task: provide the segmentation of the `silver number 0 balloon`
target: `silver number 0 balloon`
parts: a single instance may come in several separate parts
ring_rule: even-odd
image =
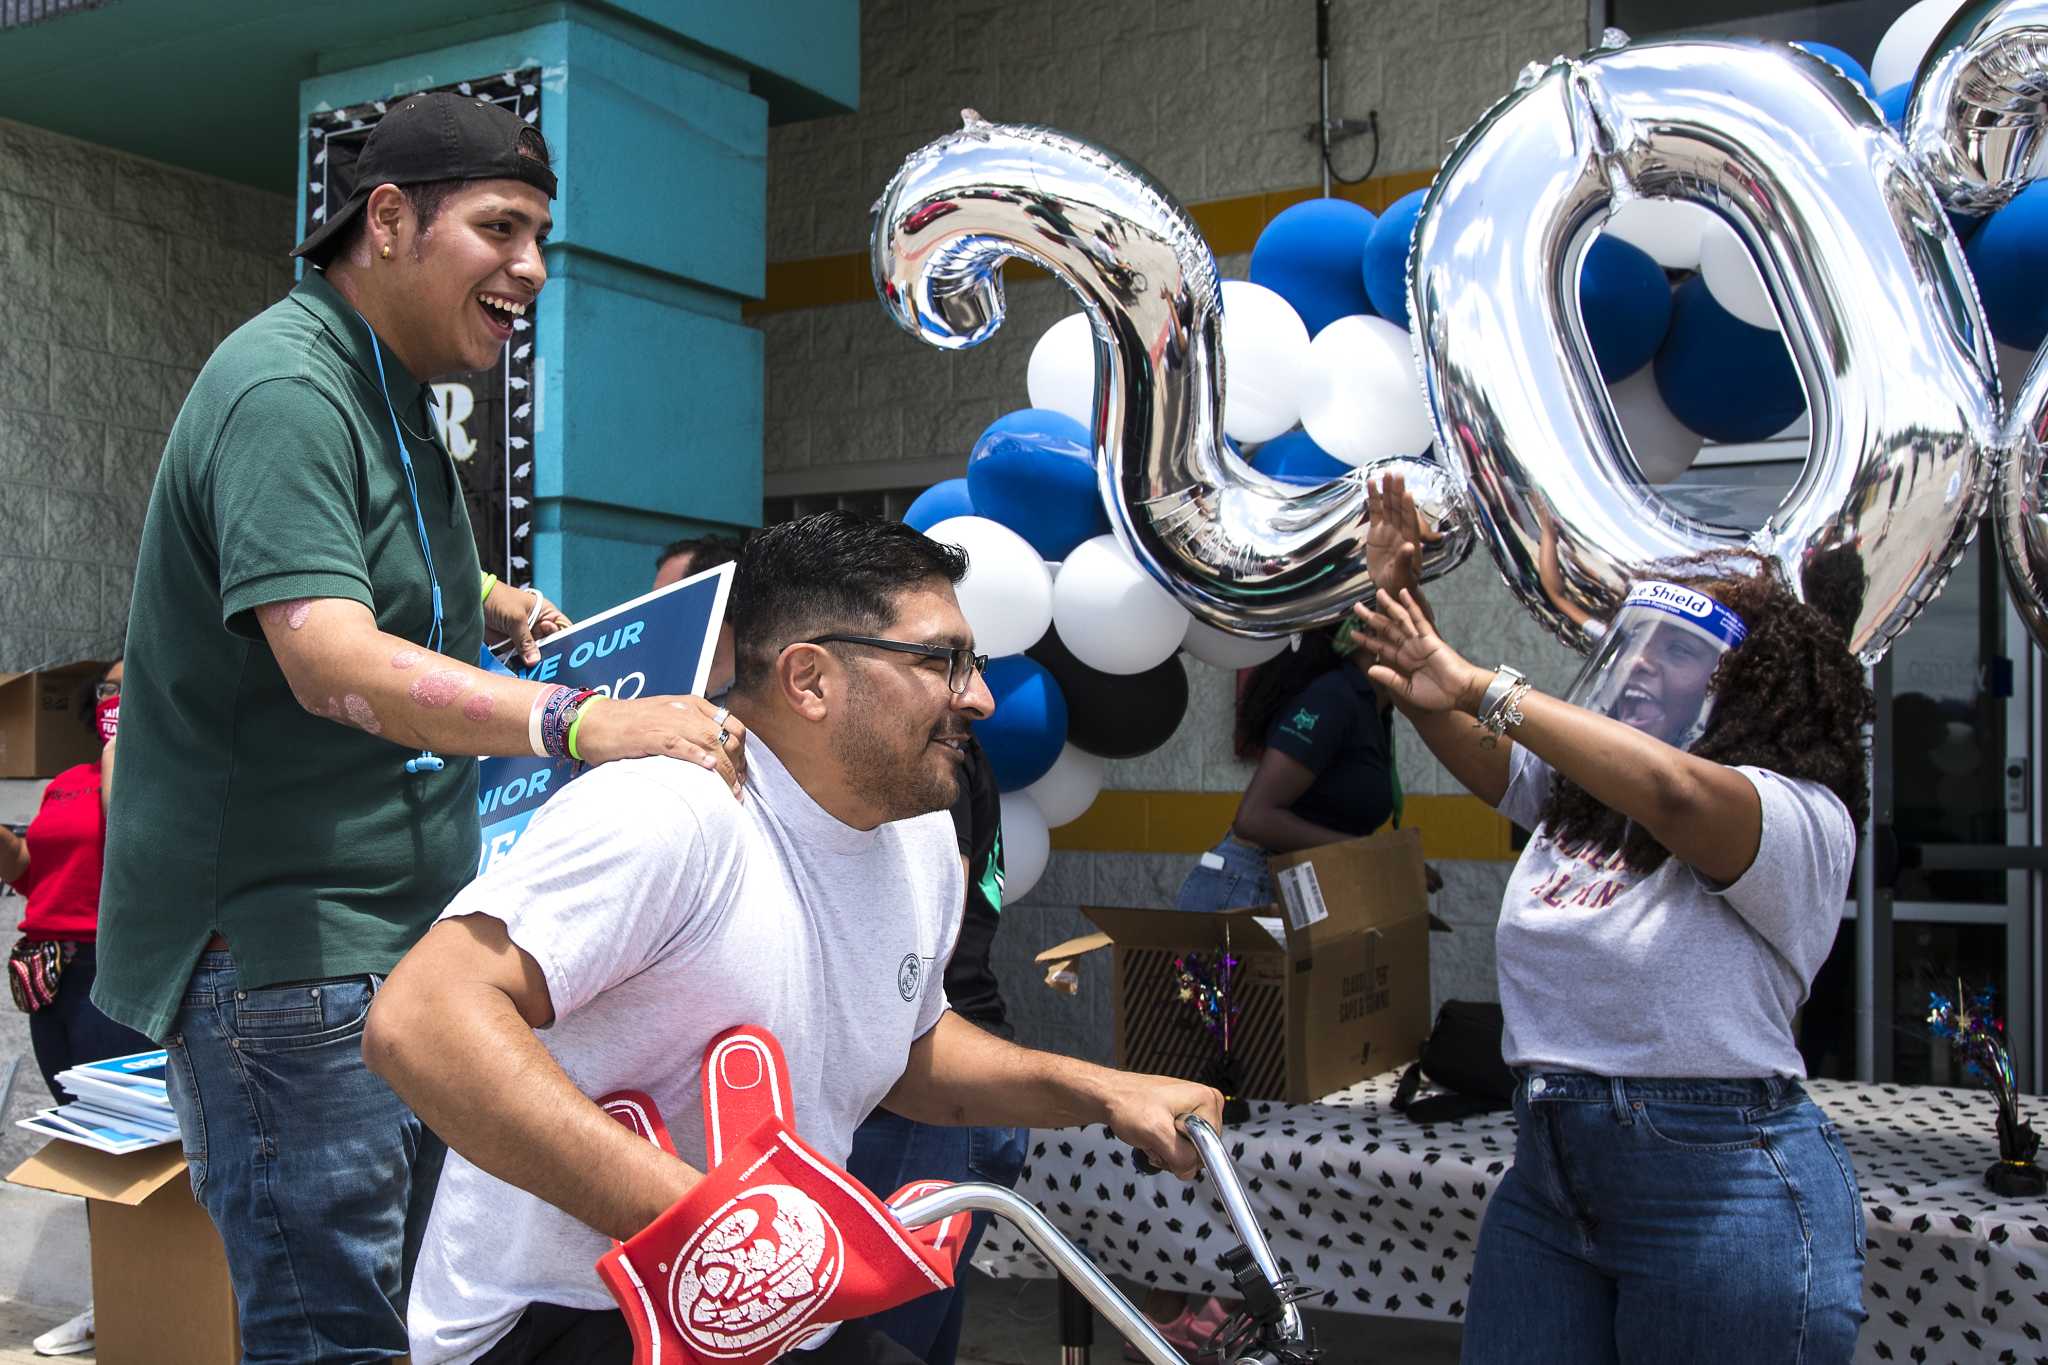
[[[1779,44],[1681,40],[1598,51],[1551,65],[1491,110],[1450,155],[1421,212],[1409,266],[1415,338],[1441,449],[1465,480],[1480,535],[1522,601],[1574,646],[1587,647],[1587,622],[1611,615],[1633,578],[1658,564],[1721,550],[1747,550],[1776,563],[1810,597],[1823,577],[1852,620],[1850,646],[1875,660],[1942,584],[1973,531],[1997,438],[1996,374],[1989,337],[1963,252],[1929,183],[1862,93],[1829,64]],[[1765,526],[1755,533],[1680,516],[1641,479],[1594,361],[1577,305],[1579,263],[1614,205],[1631,196],[1693,200],[1721,216],[1746,243],[1775,302],[1808,399],[1813,445],[1801,477]],[[1542,562],[1552,547],[1563,574]]]
[[[1095,456],[1100,490],[1119,540],[1198,620],[1233,633],[1273,636],[1332,619],[1373,589],[1365,563],[1366,479],[1384,470],[1404,474],[1424,513],[1446,536],[1423,557],[1422,576],[1430,579],[1461,563],[1473,543],[1453,478],[1435,462],[1394,458],[1316,488],[1294,488],[1253,471],[1224,447],[1220,284],[1212,254],[1182,208],[1144,172],[1093,146],[1046,128],[987,124],[969,111],[962,128],[909,156],[875,207],[871,231],[872,272],[883,304],[906,332],[944,350],[973,346],[994,333],[1004,318],[1001,265],[1017,257],[1044,267],[1079,295],[1096,335]]]
[[[1969,213],[1993,212],[2048,168],[2048,0],[2009,0],[1964,6],[1932,45],[1908,100],[1906,143],[1948,206]],[[2009,398],[1993,504],[1998,537],[2014,601],[2035,641],[2048,647],[2048,466],[2048,350],[2038,353],[2017,394]]]

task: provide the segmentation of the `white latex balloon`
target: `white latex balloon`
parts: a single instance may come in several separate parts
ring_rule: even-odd
[[[1028,895],[1042,877],[1050,856],[1049,826],[1036,803],[1025,791],[1002,793],[1000,797],[1002,854],[1004,864],[1003,901],[1006,906],[1018,902]]]
[[[1701,237],[1705,229],[1718,221],[1710,210],[1689,201],[1644,198],[1627,200],[1617,207],[1602,230],[1643,250],[1669,271],[1692,269],[1699,267]]]
[[[1289,644],[1289,637],[1265,640],[1237,636],[1214,628],[1191,616],[1180,648],[1196,659],[1219,669],[1234,670],[1255,666],[1276,655]]]
[[[1105,535],[1088,540],[1068,554],[1052,587],[1052,617],[1063,643],[1083,663],[1102,672],[1121,675],[1141,673],[1167,660],[1182,644],[1189,618],[1185,609],[1124,551],[1113,536]]]
[[[965,549],[969,558],[967,573],[954,589],[960,608],[974,634],[976,651],[995,657],[1023,652],[1041,638],[1053,619],[1052,579],[1038,551],[1015,532],[988,518],[967,516],[944,519],[926,530],[927,537]]]
[[[1709,292],[1720,306],[1748,325],[1775,331],[1781,330],[1780,322],[1757,264],[1732,228],[1717,220],[1703,231],[1700,243],[1700,271]]]
[[[1092,431],[1094,388],[1094,337],[1086,315],[1077,312],[1058,321],[1044,333],[1034,347],[1027,368],[1027,391],[1031,406],[1062,412]]]
[[[1333,457],[1357,467],[1386,456],[1420,455],[1433,442],[1429,410],[1415,370],[1409,336],[1403,327],[1375,316],[1353,315],[1330,322],[1310,345],[1308,378],[1302,396],[1301,423],[1311,439]]]
[[[1067,744],[1047,775],[1022,790],[1036,803],[1047,828],[1058,828],[1078,818],[1092,805],[1102,788],[1106,775],[1106,760]]]
[[[1877,47],[1869,71],[1874,87],[1881,93],[1913,80],[1926,54],[1941,30],[1961,7],[1963,0],[1920,0],[1904,12],[1886,32]]]
[[[1669,410],[1656,386],[1653,367],[1647,367],[1611,386],[1610,395],[1630,448],[1649,483],[1668,484],[1686,472],[1700,451],[1704,438],[1683,425]]]
[[[1278,293],[1253,282],[1231,280],[1222,283],[1225,372],[1225,434],[1241,442],[1263,442],[1291,429],[1298,419],[1310,343],[1307,328],[1292,306]]]

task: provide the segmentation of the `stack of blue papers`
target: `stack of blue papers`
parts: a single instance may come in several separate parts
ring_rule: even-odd
[[[56,1080],[73,1098],[71,1103],[40,1110],[34,1116],[17,1121],[20,1127],[118,1155],[166,1144],[179,1138],[177,1119],[168,1099],[166,1077],[167,1056],[163,1049],[84,1064],[59,1073]]]

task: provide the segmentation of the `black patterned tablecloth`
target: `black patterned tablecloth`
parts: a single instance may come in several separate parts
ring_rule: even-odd
[[[1225,1135],[1281,1266],[1315,1293],[1310,1303],[1330,1310],[1454,1320],[1462,1318],[1483,1205],[1513,1157],[1515,1125],[1507,1112],[1433,1126],[1415,1125],[1388,1107],[1397,1073],[1385,1073],[1311,1106],[1253,1103],[1251,1118]],[[1856,1164],[1868,1216],[1867,1323],[1859,1340],[1858,1362],[2048,1362],[2048,1201],[2000,1200],[1983,1187],[1981,1173],[1994,1157],[1992,1100],[1982,1091],[1810,1081],[1808,1091],[1834,1119]],[[1227,1220],[1206,1187],[1137,1173],[1124,1146],[1101,1129],[1036,1132],[1019,1187],[1106,1270],[1122,1280],[1213,1293],[1225,1283],[1215,1258],[1235,1243]],[[994,1276],[1046,1277],[1051,1271],[1008,1226],[997,1225],[976,1251],[976,1267]]]

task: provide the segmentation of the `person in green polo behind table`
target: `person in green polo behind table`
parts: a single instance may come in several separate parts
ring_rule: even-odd
[[[194,1191],[224,1238],[246,1362],[376,1362],[405,1354],[405,1280],[439,1167],[440,1143],[361,1061],[360,1032],[385,975],[475,872],[479,851],[477,755],[572,756],[588,763],[666,753],[716,769],[738,793],[744,734],[738,722],[699,698],[610,699],[475,668],[488,630],[513,638],[531,663],[534,637],[569,623],[542,598],[483,576],[453,462],[433,435],[422,378],[489,367],[542,290],[554,179],[541,135],[507,110],[436,93],[396,104],[364,144],[355,191],[295,252],[314,266],[288,295],[224,340],[200,373],[173,427],[147,512],[130,620],[120,760],[106,851],[95,1002],[109,1017],[162,1041]]]

